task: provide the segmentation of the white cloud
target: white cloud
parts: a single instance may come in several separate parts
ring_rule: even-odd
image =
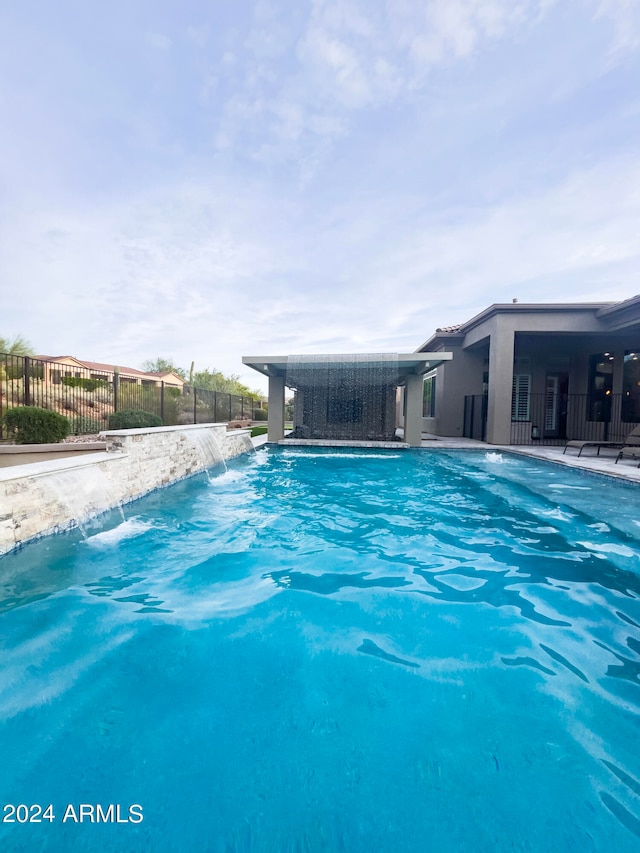
[[[233,90],[222,104],[221,131],[260,163],[276,165],[287,161],[297,165],[302,186],[326,159],[336,138],[343,136],[358,112],[384,109],[393,104],[404,105],[428,84],[430,72],[437,66],[465,62],[496,41],[510,37],[523,28],[537,25],[549,7],[549,0],[431,0],[423,5],[410,0],[387,0],[373,5],[366,0],[314,0],[289,22],[280,5],[258,4],[253,25],[242,46],[236,44],[234,51],[245,50],[236,70],[230,68],[224,54],[209,71],[210,80],[224,73],[233,74]],[[257,141],[252,132],[258,112],[280,118],[271,122]]]
[[[614,38],[611,48],[612,55],[624,54],[637,49],[640,45],[640,4],[635,0],[587,0],[588,4],[595,9],[595,18],[608,20],[613,24]]]
[[[520,196],[507,203],[475,211],[461,211],[458,220],[420,230],[414,227],[379,263],[369,282],[372,299],[380,299],[390,289],[420,314],[434,311],[444,325],[468,319],[478,309],[493,302],[508,301],[515,296],[522,301],[558,301],[591,298],[595,292],[599,299],[624,298],[639,290],[637,271],[640,266],[640,165],[633,161],[617,162],[573,174],[553,187]]]
[[[328,0],[316,3],[306,31],[299,44],[298,54],[302,64],[307,67],[324,94],[347,106],[360,108],[381,103],[424,84],[428,72],[436,65],[468,58],[490,41],[503,38],[523,25],[538,23],[549,4],[543,0],[435,0],[419,5],[411,0],[389,0],[376,8],[361,0]],[[389,85],[390,75],[394,85]]]
[[[28,300],[2,299],[2,335],[23,334],[41,349],[132,365],[159,355],[239,373],[242,353],[414,349],[439,326],[467,319],[493,301],[625,298],[638,290],[640,199],[637,86],[638,3],[588,0],[554,3],[549,0],[326,0],[295,4],[261,1],[223,18],[205,14],[162,33],[166,21],[150,24],[146,43],[163,52],[160,64],[130,56],[123,72],[128,100],[114,95],[110,58],[84,91],[75,72],[56,78],[56,66],[34,67],[47,85],[37,86],[35,73],[0,93],[8,118],[0,142],[0,165],[7,190],[2,197],[0,281],[10,294],[28,294]],[[609,47],[616,49],[614,75],[605,66]],[[67,29],[54,46],[63,55]]]

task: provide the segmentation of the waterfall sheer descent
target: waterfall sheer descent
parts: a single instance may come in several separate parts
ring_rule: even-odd
[[[209,469],[221,465],[226,472],[227,466],[219,442],[213,430],[185,430],[183,434],[189,443],[195,447],[199,457],[204,466],[205,473],[209,476]]]
[[[370,441],[390,441],[395,438],[396,418],[396,389],[399,383],[398,354],[372,354],[344,355],[289,355],[286,372],[286,385],[296,390],[293,437],[315,439]]]

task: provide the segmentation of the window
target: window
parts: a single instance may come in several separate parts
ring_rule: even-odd
[[[528,421],[530,418],[530,398],[531,374],[513,374],[512,407],[511,417],[512,421]]]
[[[436,377],[435,373],[425,378],[423,386],[423,417],[435,417],[435,401]]]
[[[611,399],[613,383],[614,355],[609,352],[590,355],[589,384],[588,421],[609,422],[611,418]]]
[[[622,422],[640,423],[640,352],[632,351],[625,351],[624,357],[623,370],[622,411]]]

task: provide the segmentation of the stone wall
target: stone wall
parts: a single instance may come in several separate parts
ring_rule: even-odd
[[[253,451],[249,430],[227,431],[224,423],[104,432],[100,435],[107,443],[107,452],[4,468],[0,470],[0,555],[35,537],[72,527],[101,512],[136,499],[154,490],[213,467],[241,454]]]

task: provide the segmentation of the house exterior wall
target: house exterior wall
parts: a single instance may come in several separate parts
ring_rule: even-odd
[[[423,417],[422,422],[423,432],[444,436],[461,437],[464,431],[464,396],[481,393],[478,389],[482,389],[483,375],[485,371],[485,357],[489,347],[466,350],[459,346],[452,346],[447,350],[453,353],[453,359],[442,364],[436,371],[435,417]]]
[[[71,356],[64,356],[57,358],[34,356],[33,361],[41,366],[44,381],[49,383],[58,384],[64,376],[87,379],[92,378],[109,382],[113,382],[116,371],[116,365],[106,365],[90,362],[85,363]],[[179,376],[171,372],[164,374],[148,374],[141,371],[135,371],[131,368],[123,368],[117,371],[120,381],[134,384],[151,385],[159,388],[164,381],[165,387],[183,388],[185,381]]]
[[[495,305],[454,332],[445,332],[427,341],[422,350],[441,348],[456,353],[453,361],[439,367],[437,376],[435,417],[423,421],[424,430],[446,436],[461,435],[465,396],[483,396],[483,375],[488,368],[486,441],[496,444],[518,443],[527,430],[538,433],[543,426],[539,423],[512,422],[513,373],[530,375],[530,395],[542,400],[546,392],[548,375],[552,374],[566,386],[569,410],[565,412],[567,437],[578,437],[586,422],[590,424],[590,436],[605,432],[605,425],[599,422],[588,422],[589,361],[592,354],[611,352],[614,358],[612,395],[621,395],[623,386],[623,364],[625,351],[640,350],[640,297],[624,303],[624,310],[616,311],[612,305]],[[635,326],[631,312],[635,311]]]

